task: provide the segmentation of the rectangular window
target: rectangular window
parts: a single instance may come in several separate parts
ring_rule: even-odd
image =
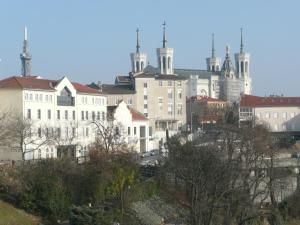
[[[172,81],[168,81],[168,86],[172,86]]]
[[[49,101],[52,102],[52,95],[49,95]]]
[[[130,135],[131,131],[130,127],[128,127],[128,135]]]
[[[43,95],[41,93],[39,96],[39,101],[43,101]]]
[[[162,110],[163,110],[163,98],[162,97],[158,97],[158,101],[159,109]]]
[[[88,111],[86,111],[86,120],[88,120]]]
[[[33,100],[33,95],[31,93],[29,96],[30,101],[31,100]]]
[[[27,119],[31,119],[31,109],[27,109]]]
[[[98,110],[97,115],[97,119],[99,122],[100,118],[100,112]]]
[[[72,137],[75,137],[76,133],[76,128],[73,127],[72,130]]]
[[[45,101],[48,102],[48,95],[45,95]]]
[[[134,127],[134,135],[136,135],[136,127]]]
[[[89,134],[89,129],[90,128],[86,127],[86,135],[88,138]]]
[[[144,94],[144,100],[147,100],[148,99],[146,94],[145,96]]]
[[[283,111],[282,116],[284,119],[287,117],[287,113],[285,112],[284,113]]]
[[[148,113],[144,113],[144,116],[147,117],[148,117]]]
[[[144,83],[143,87],[144,85],[144,88],[147,88],[147,83]]]
[[[28,100],[28,94],[26,92],[25,96],[25,100]]]
[[[270,118],[270,113],[266,113],[265,116],[266,118]]]
[[[35,94],[35,101],[38,101],[38,94]]]
[[[106,119],[105,116],[105,112],[102,112],[102,120],[104,121]]]
[[[74,109],[72,115],[73,120],[77,119],[76,118],[76,113]]]
[[[81,120],[84,120],[84,111],[81,111]]]
[[[172,104],[168,104],[168,115],[172,115],[173,113],[172,114],[173,109],[173,105]]]
[[[275,111],[273,115],[275,119],[276,118],[278,117],[278,113],[276,112]]]
[[[68,112],[69,111],[65,110],[65,119],[68,120]]]
[[[57,110],[57,119],[60,120],[60,110]]]
[[[57,128],[57,137],[61,137],[61,128]]]
[[[178,90],[178,98],[181,99],[182,99],[182,90]]]
[[[149,126],[149,136],[152,137],[152,126]]]
[[[92,115],[92,120],[95,121],[95,112],[93,110]]]
[[[183,109],[182,104],[178,104],[177,107],[177,113],[178,115],[182,115],[182,107]]]
[[[172,99],[173,95],[172,94],[172,89],[168,89],[168,98],[171,99]]]
[[[39,108],[37,111],[37,118],[40,119],[41,119],[41,110]]]
[[[38,128],[38,137],[41,138],[42,136],[41,128]]]
[[[293,118],[295,117],[295,113],[293,111],[291,114],[290,112],[290,117]]]
[[[48,119],[51,119],[51,112],[50,108],[47,112],[47,115]]]
[[[65,137],[68,138],[69,136],[69,131],[68,127],[65,127]]]
[[[45,135],[47,139],[49,136],[49,128],[46,128],[46,134]]]
[[[148,105],[146,104],[144,104],[144,109],[147,109],[148,107]]]

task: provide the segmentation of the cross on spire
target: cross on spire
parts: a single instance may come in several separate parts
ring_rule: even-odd
[[[163,48],[166,48],[166,41],[167,43],[166,36],[166,22],[164,21],[163,25],[162,23],[163,27]]]
[[[243,28],[239,29],[241,30],[241,36],[240,49],[240,53],[243,53],[243,46],[244,48],[243,41]]]
[[[137,38],[136,43],[136,53],[139,53],[140,46],[139,41],[139,28],[137,28],[136,33],[137,36],[135,37]]]

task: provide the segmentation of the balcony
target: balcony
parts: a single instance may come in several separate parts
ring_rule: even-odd
[[[57,96],[57,105],[62,106],[74,106],[75,104],[74,97],[68,96]]]

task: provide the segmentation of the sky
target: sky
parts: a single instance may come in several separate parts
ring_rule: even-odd
[[[140,28],[141,51],[147,53],[150,64],[156,66],[156,48],[162,46],[162,23],[166,20],[168,45],[174,48],[174,68],[181,68],[206,69],[205,58],[211,55],[211,33],[215,34],[216,55],[224,58],[226,45],[230,45],[232,61],[235,53],[239,51],[240,35],[240,27],[244,29],[244,50],[251,54],[250,72],[252,78],[253,94],[263,96],[273,94],[289,96],[300,96],[299,86],[300,82],[300,25],[299,0],[216,0],[212,1],[202,0],[55,0],[48,1],[32,0],[0,0],[0,79],[13,75],[20,75],[21,66],[19,54],[22,50],[24,26],[28,28],[29,49],[32,55],[32,73],[50,79],[58,79],[66,75],[71,80],[87,84],[93,81],[101,81],[105,83],[113,83],[116,75],[127,75],[130,70],[130,62],[129,53],[135,51],[136,27]]]

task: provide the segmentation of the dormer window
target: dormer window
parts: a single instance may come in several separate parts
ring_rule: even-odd
[[[74,96],[73,98],[70,91],[67,87],[63,87],[65,88],[61,90],[60,95],[61,96],[57,96],[57,105],[62,106],[73,106],[75,105]]]

